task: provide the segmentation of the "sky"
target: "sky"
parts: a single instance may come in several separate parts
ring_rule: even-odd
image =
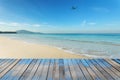
[[[120,0],[0,0],[0,31],[9,31],[24,30],[28,30],[36,32],[53,33],[120,33]],[[72,9],[72,7],[74,7],[77,9]]]

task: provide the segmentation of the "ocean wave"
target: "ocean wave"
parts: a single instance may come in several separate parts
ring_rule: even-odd
[[[103,55],[105,56],[101,55],[97,55],[96,53],[96,55],[88,53],[89,52],[85,51],[82,50],[78,53],[75,52],[70,50],[71,49],[65,48],[55,47],[58,49],[62,50],[71,54],[77,55],[80,56],[82,55],[87,57],[94,58],[108,58],[108,56]],[[109,55],[109,58],[113,58],[112,54],[110,57]],[[96,52],[98,52],[97,50]],[[99,52],[101,52],[100,50]]]
[[[87,41],[77,40],[73,40],[67,39],[65,40],[71,41],[84,43],[91,43],[98,44],[107,45],[120,46],[120,44],[111,42],[105,41],[98,41],[100,42],[92,41]]]
[[[49,38],[57,40],[59,40],[63,41],[61,40],[66,41],[78,42],[85,43],[91,43],[104,45],[109,45],[116,46],[120,46],[120,43],[118,43],[107,41],[91,41],[83,40],[79,40],[67,39],[61,39],[53,37],[47,37]]]

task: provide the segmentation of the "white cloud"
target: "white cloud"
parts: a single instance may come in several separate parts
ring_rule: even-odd
[[[83,20],[81,24],[82,28],[83,27],[87,24],[86,20]]]
[[[6,22],[6,25],[15,27],[18,26],[22,26],[18,23],[17,23],[13,22],[15,23],[11,23],[7,24]]]
[[[93,26],[97,24],[94,22],[88,22],[85,20],[84,19],[81,23],[82,28],[83,27],[88,26]]]
[[[4,26],[5,28],[5,26],[10,27],[38,27],[49,26],[51,25],[45,24],[34,24],[24,23],[12,22],[0,22],[0,26]]]
[[[104,24],[104,26],[111,27],[116,27],[120,26],[119,24],[120,22],[116,23],[111,23],[113,22]]]
[[[31,26],[37,27],[41,27],[43,25],[38,24],[35,24]]]
[[[0,22],[0,25],[6,25],[6,23],[4,22]]]
[[[90,22],[87,24],[92,25],[96,25],[96,23],[94,22]]]
[[[107,8],[101,7],[93,7],[92,9],[97,12],[109,12],[111,11]]]

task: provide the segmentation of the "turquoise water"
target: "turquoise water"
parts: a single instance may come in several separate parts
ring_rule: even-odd
[[[69,51],[71,53],[84,55],[92,57],[96,57],[111,58],[120,58],[120,34],[4,34],[4,35],[2,34],[1,36],[7,36],[15,39],[24,40],[26,42],[31,43],[35,43],[44,45],[48,45],[56,47],[60,49],[62,49],[66,51]]]

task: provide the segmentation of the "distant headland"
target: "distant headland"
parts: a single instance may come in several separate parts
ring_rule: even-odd
[[[26,30],[19,30],[15,31],[0,31],[0,34],[43,34],[39,32],[34,32]]]
[[[18,32],[6,31],[0,31],[0,34],[16,34]]]

